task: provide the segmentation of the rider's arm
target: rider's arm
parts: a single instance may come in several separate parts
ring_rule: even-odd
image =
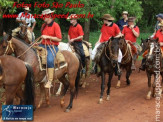
[[[136,29],[138,29],[137,32],[134,28],[133,26],[132,29],[131,27],[133,34],[136,36],[134,37],[139,37],[139,30],[137,27]]]
[[[68,42],[70,42],[70,36],[68,34]]]
[[[33,24],[32,28],[31,29],[32,33],[34,29],[36,24],[36,20]]]
[[[163,42],[160,42],[160,46],[163,46]]]
[[[75,41],[81,39],[82,41],[83,37],[84,36],[79,36],[76,38],[70,40]]]
[[[119,34],[114,37],[117,38],[122,37],[122,35],[120,31]]]
[[[41,38],[44,39],[51,39],[49,40],[59,42],[63,39],[57,38],[59,37],[55,37],[44,35],[42,35]]]
[[[19,13],[19,14],[17,18],[16,17],[16,22],[20,23],[24,23],[25,25],[26,21],[25,20],[21,20],[22,15],[23,17],[23,12]]]

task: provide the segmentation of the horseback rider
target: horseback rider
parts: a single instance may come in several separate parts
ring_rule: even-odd
[[[124,27],[128,25],[128,21],[127,23],[128,17],[128,12],[127,11],[123,11],[122,14],[122,18],[124,19],[120,19],[117,23],[118,26],[121,31],[122,31]]]
[[[157,19],[157,21],[155,25],[154,32],[151,37],[152,39],[156,33],[160,28],[159,23],[161,23],[163,20],[163,14],[162,13],[158,13],[160,14],[156,15]]]
[[[72,24],[69,28],[68,35],[68,40],[71,45],[73,42],[75,47],[76,45],[79,50],[80,54],[79,54],[81,58],[81,61],[83,68],[84,71],[85,63],[85,55],[82,43],[83,38],[84,34],[82,26],[77,22],[78,17],[77,16],[76,14],[72,14],[66,19],[71,21],[69,22]]]
[[[96,43],[94,48],[92,52],[92,56],[91,57],[93,61],[95,57],[95,56],[97,52],[97,48],[98,48],[100,44],[110,40],[111,37],[113,37],[117,38],[122,36],[119,28],[115,23],[113,23],[114,18],[109,14],[104,14],[102,18],[104,24],[103,25],[101,29],[101,33],[99,37],[99,39]],[[119,66],[116,66],[118,68],[116,74],[118,74],[116,75],[121,74],[120,68],[120,65],[122,59],[122,53],[120,49],[119,49],[118,64],[116,65],[119,65]]]
[[[163,20],[162,22],[157,25],[160,26],[160,30],[159,28],[154,36],[153,39],[158,39],[158,40],[160,44],[161,52],[163,55]],[[146,56],[148,52],[148,50],[146,50],[143,54],[142,64],[141,65],[139,69],[145,71],[145,68]]]
[[[135,17],[129,17],[128,20],[128,26],[126,26],[123,28],[122,33],[124,35],[126,42],[130,44],[132,51],[133,58],[132,59],[132,65],[131,69],[134,70],[136,69],[135,65],[135,61],[137,57],[138,54],[137,49],[135,46],[136,42],[136,40],[139,36],[139,27],[135,25],[134,26]]]
[[[54,60],[56,56],[57,51],[58,53],[58,48],[59,42],[60,42],[62,38],[61,31],[59,24],[55,22],[52,15],[55,12],[50,10],[51,9],[47,9],[43,11],[42,10],[42,14],[44,17],[44,22],[46,22],[42,25],[41,30],[41,34],[42,34],[41,38],[44,39],[40,42],[41,44],[40,46],[46,49],[47,51],[47,69],[48,77],[48,81],[45,85],[45,88],[50,88],[51,86],[52,80],[53,82],[54,68]]]
[[[12,36],[16,36],[17,32],[18,32],[22,29],[20,27],[22,26],[23,26],[27,25],[28,29],[27,27],[27,36],[30,42],[34,40],[35,36],[34,38],[34,33],[33,33],[36,23],[36,21],[32,14],[29,13],[30,10],[29,7],[25,7],[24,10],[24,12],[19,13],[18,17],[16,18],[16,22],[20,23],[19,24],[19,28],[18,26],[17,29],[16,27],[13,31],[12,29]],[[32,27],[31,28],[31,23],[33,23]]]

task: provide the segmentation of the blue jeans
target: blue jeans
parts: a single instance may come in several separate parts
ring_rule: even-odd
[[[55,51],[58,52],[58,47],[54,45],[55,51],[53,49],[52,45],[49,45],[49,46],[47,44],[46,49],[48,54],[47,56],[47,68],[54,68],[54,60],[55,60],[56,54]],[[43,44],[39,45],[41,47],[45,48],[45,45],[43,45]],[[52,53],[52,51],[54,52]],[[50,46],[50,48],[49,47]],[[50,48],[52,48],[50,49]],[[52,49],[52,51],[51,50]],[[53,55],[54,54],[54,56]]]
[[[81,58],[81,62],[83,67],[85,67],[85,55],[82,43],[81,41],[74,41],[73,44],[74,42],[76,47],[77,46],[79,50],[79,53],[81,54],[79,54]]]

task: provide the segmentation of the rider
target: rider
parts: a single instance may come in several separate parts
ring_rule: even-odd
[[[82,66],[85,67],[85,55],[82,43],[83,38],[84,34],[82,26],[77,22],[78,17],[77,16],[76,14],[72,14],[66,19],[70,20],[71,25],[72,24],[69,29],[68,34],[68,40],[70,44],[72,43],[76,43],[75,44],[76,47],[77,45],[80,52],[80,55],[82,63]],[[84,68],[83,69],[84,71]]]
[[[106,42],[107,40],[108,42],[111,37],[115,37],[116,38],[121,37],[121,33],[119,28],[118,27],[115,23],[113,23],[114,18],[109,14],[104,14],[102,18],[104,24],[103,25],[101,29],[101,33],[99,37],[99,39],[96,43],[94,48],[92,52],[92,57],[91,55],[92,60],[94,60],[97,50],[98,46],[102,43]],[[119,66],[115,66],[118,68],[117,73],[118,74],[122,73],[121,72],[119,67],[120,67],[120,65],[122,58],[122,53],[120,49],[119,49],[118,64]]]
[[[19,32],[20,31],[20,26],[27,25],[28,27],[27,32],[27,36],[29,40],[29,41],[33,41],[35,37],[34,38],[34,33],[33,33],[36,23],[36,21],[32,14],[29,13],[30,10],[29,7],[25,7],[24,10],[24,12],[19,13],[18,17],[16,18],[16,22],[20,23],[19,26],[19,27],[18,27],[13,30],[12,31],[12,36],[15,36],[17,32]],[[31,23],[33,23],[32,28],[31,27]]]
[[[118,26],[121,31],[122,31],[124,27],[128,25],[128,21],[127,23],[128,17],[128,12],[127,11],[123,11],[122,14],[122,18],[124,19],[120,19],[117,23]]]
[[[53,82],[54,68],[54,60],[56,56],[56,52],[58,52],[58,48],[59,42],[60,42],[62,38],[60,26],[55,22],[52,15],[55,12],[50,10],[51,9],[47,9],[43,11],[42,10],[42,14],[44,17],[44,22],[46,22],[42,25],[41,32],[42,36],[40,37],[43,39],[40,46],[44,48],[46,48],[47,52],[47,66],[48,70],[47,68],[48,76],[48,81],[45,85],[45,88],[50,88],[51,86],[52,80]]]
[[[163,21],[157,25],[160,26],[160,30],[159,28],[153,38],[154,39],[158,39],[158,40],[160,44],[161,52],[163,55]],[[142,63],[139,69],[144,71],[145,69],[145,64],[146,58],[145,58],[148,52],[147,50],[146,50],[143,55],[143,58]]]
[[[160,12],[157,16],[156,14],[157,20],[155,27],[154,32],[151,37],[152,39],[156,33],[159,28],[160,30],[159,22],[160,24],[163,20],[163,14],[161,13]]]
[[[132,62],[132,66],[131,69],[134,70],[136,69],[135,65],[135,61],[137,57],[137,49],[134,45],[136,42],[137,37],[139,37],[139,30],[138,26],[134,25],[135,17],[129,17],[128,20],[128,26],[125,26],[122,31],[123,36],[124,35],[126,42],[130,44],[132,51],[133,58]]]

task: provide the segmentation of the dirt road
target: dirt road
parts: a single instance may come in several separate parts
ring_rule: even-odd
[[[150,99],[152,100],[147,100],[145,99],[147,92],[147,78],[145,72],[138,73],[138,71],[134,71],[131,76],[131,85],[126,87],[125,76],[124,72],[123,72],[121,88],[117,89],[115,87],[117,81],[117,77],[114,76],[112,81],[111,96],[110,101],[106,101],[106,91],[105,93],[104,100],[103,104],[98,104],[99,97],[100,93],[100,87],[101,79],[96,77],[95,75],[91,75],[86,81],[90,84],[85,89],[81,88],[79,89],[79,93],[78,98],[74,100],[74,104],[72,109],[69,113],[65,113],[64,111],[65,110],[60,107],[60,102],[59,97],[53,96],[51,98],[51,107],[46,107],[45,103],[40,109],[37,109],[34,115],[34,122],[155,122],[155,98]],[[161,108],[160,110],[162,115],[159,122],[163,122],[163,101],[161,98]],[[69,92],[68,92],[65,98],[66,105],[68,105],[69,99]],[[139,66],[140,62],[137,62],[137,67]]]

